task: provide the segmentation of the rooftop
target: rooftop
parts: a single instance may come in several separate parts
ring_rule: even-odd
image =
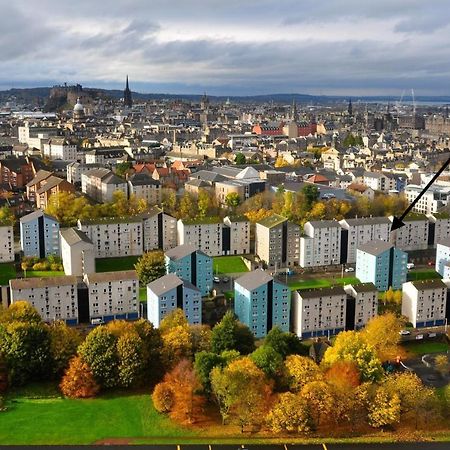
[[[136,270],[129,270],[125,271],[118,271],[98,273],[93,273],[85,275],[86,281],[87,279],[88,284],[95,283],[110,282],[128,280],[138,280],[138,276]]]
[[[287,218],[277,214],[274,214],[257,222],[257,224],[258,224],[267,228],[271,228],[279,225],[287,221]]]
[[[60,232],[61,238],[62,238],[66,241],[68,245],[74,245],[80,242],[84,242],[92,245],[93,244],[91,240],[89,239],[85,233],[75,228],[69,228],[65,229]]]
[[[30,278],[10,279],[10,287],[15,290],[22,289],[40,288],[73,285],[77,284],[77,276],[58,276],[54,277]]]
[[[179,278],[176,274],[172,273],[165,275],[152,282],[147,285],[147,289],[151,291],[159,297],[169,291],[176,288],[182,284],[183,284],[183,280]]]
[[[427,280],[420,280],[410,282],[419,290],[424,289],[437,289],[441,288],[446,289],[447,285],[440,279],[429,279]]]
[[[357,250],[377,256],[391,249],[394,245],[389,242],[380,240],[375,240],[364,244],[362,244],[358,246]]]
[[[240,277],[235,280],[235,284],[237,284],[250,291],[251,291],[273,280],[273,277],[267,272],[261,269],[257,269]]]
[[[333,296],[337,295],[341,295],[345,296],[346,294],[345,290],[344,290],[343,286],[331,286],[333,287],[322,288],[318,288],[306,290],[301,290],[297,291],[301,298],[304,299]]]

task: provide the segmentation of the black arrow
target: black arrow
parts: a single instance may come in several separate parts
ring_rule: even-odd
[[[402,221],[408,213],[413,209],[416,204],[425,193],[446,168],[450,163],[450,157],[433,177],[425,187],[420,193],[408,207],[398,219],[395,215],[391,227],[391,232],[404,226],[406,224]]]

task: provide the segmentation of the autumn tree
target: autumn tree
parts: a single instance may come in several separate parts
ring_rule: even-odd
[[[359,332],[353,331],[346,331],[338,334],[332,347],[328,348],[325,353],[322,363],[323,367],[327,368],[339,361],[346,361],[353,362],[360,372],[362,381],[375,381],[380,379],[384,372],[380,361],[374,348],[368,344]]]
[[[253,352],[250,357],[257,367],[263,371],[267,377],[275,379],[281,372],[283,367],[283,359],[281,355],[275,350],[270,346],[266,345],[262,345]]]
[[[13,225],[15,221],[15,218],[13,213],[11,209],[7,206],[4,206],[0,208],[0,226],[3,225]]]
[[[145,253],[142,255],[134,266],[139,278],[141,284],[146,285],[155,280],[165,275],[166,271],[165,261],[164,256],[164,252],[161,250],[154,250]]]
[[[394,358],[399,353],[397,348],[401,338],[400,333],[406,323],[403,320],[392,313],[389,312],[382,315],[376,316],[369,321],[361,332],[362,338],[376,351],[379,358],[383,360]]]
[[[444,354],[440,354],[442,355],[438,355],[434,358],[435,364],[435,366],[438,371],[442,376],[446,376],[449,373],[450,367],[448,356]]]
[[[178,212],[178,218],[185,220],[195,218],[197,215],[197,206],[194,198],[190,192],[186,191],[185,192],[179,203]]]
[[[361,375],[355,363],[350,361],[337,361],[326,371],[325,376],[326,381],[337,389],[343,391],[347,393],[358,386],[360,383],[360,379]]]
[[[319,367],[310,357],[297,355],[291,355],[286,358],[284,372],[290,391],[299,392],[305,384],[322,379],[322,374]]]
[[[29,302],[25,301],[16,301],[7,308],[0,308],[0,323],[22,322],[29,323],[42,323],[42,319],[37,311]]]
[[[173,389],[168,383],[162,382],[156,385],[152,395],[152,399],[154,407],[158,412],[166,414],[170,412],[174,406],[175,402],[175,395]]]
[[[76,225],[78,219],[82,220],[91,217],[98,217],[98,212],[101,210],[96,211],[95,207],[91,205],[86,197],[77,195],[71,192],[61,191],[62,192],[52,194],[49,199],[48,205],[45,211],[48,214],[56,218],[62,226],[68,227]]]
[[[310,431],[312,426],[311,412],[307,400],[298,394],[287,392],[279,395],[276,402],[270,411],[266,420],[269,427],[275,433],[287,432],[294,433],[306,433]]]
[[[300,392],[300,396],[305,400],[312,415],[314,420],[315,426],[317,428],[319,427],[324,416],[328,416],[332,412],[334,404],[332,392],[331,388],[326,382],[318,380],[311,381],[303,385]]]
[[[397,394],[390,394],[383,386],[379,386],[376,390],[375,394],[370,403],[368,417],[370,425],[375,428],[380,428],[389,425],[397,424],[400,420],[400,413],[401,411],[400,400]]]
[[[236,209],[240,204],[241,203],[241,199],[238,193],[234,192],[229,192],[225,198],[225,203],[228,207],[232,209]]]
[[[93,373],[87,364],[78,356],[71,359],[68,367],[60,383],[60,389],[64,396],[71,398],[85,398],[94,397],[99,392],[100,388],[96,382]]]
[[[271,392],[271,388],[263,372],[253,363],[249,357],[245,357],[232,361],[229,365],[223,369],[216,367],[211,371],[211,385],[218,402],[221,415],[224,423],[229,421],[239,424],[243,433],[245,426],[262,424],[268,408],[268,402]]]

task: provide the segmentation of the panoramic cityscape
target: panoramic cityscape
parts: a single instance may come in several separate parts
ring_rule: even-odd
[[[450,441],[450,103],[447,8],[443,1],[358,2],[269,0],[238,2],[112,0],[105,2],[0,1],[1,46],[0,101],[0,446],[89,445],[142,445],[169,450],[227,448],[277,449],[447,449]]]

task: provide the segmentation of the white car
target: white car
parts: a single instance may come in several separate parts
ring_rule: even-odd
[[[410,270],[414,268],[415,267],[414,263],[407,263],[407,269]]]
[[[350,273],[348,272],[353,272],[356,270],[352,267],[347,267],[349,268],[345,268],[345,272]]]
[[[216,283],[220,283],[220,278],[216,276],[213,277],[213,282]]]
[[[400,335],[405,336],[409,335],[412,333],[408,330],[401,330],[399,333]]]

